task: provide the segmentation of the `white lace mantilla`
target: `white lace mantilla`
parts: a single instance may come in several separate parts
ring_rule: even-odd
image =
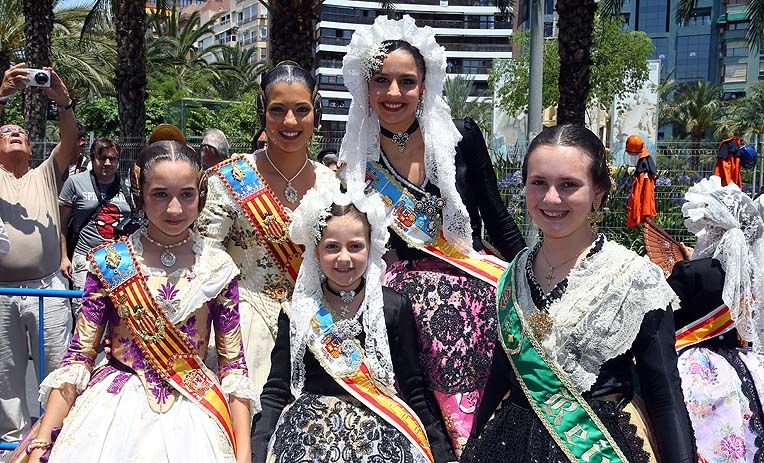
[[[614,242],[605,240],[601,250],[578,264],[568,275],[568,286],[562,297],[551,304],[548,309],[554,323],[553,327],[541,343],[546,353],[567,375],[579,392],[586,392],[594,385],[601,367],[605,362],[626,352],[633,344],[638,334],[645,314],[654,310],[664,310],[671,304],[674,309],[679,309],[679,300],[667,282],[661,269],[647,259]],[[526,264],[530,251],[526,249],[518,258],[515,268],[516,293],[517,301],[526,317],[537,310],[533,302],[525,273]]]

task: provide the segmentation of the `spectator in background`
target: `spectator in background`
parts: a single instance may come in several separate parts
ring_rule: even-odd
[[[225,135],[221,130],[215,129],[209,129],[204,135],[201,146],[202,160],[205,170],[224,160],[229,158],[229,144]]]
[[[92,170],[76,174],[66,180],[59,196],[59,208],[62,226],[61,233],[62,254],[61,259],[61,271],[72,283],[72,289],[82,290],[88,269],[87,254],[91,248],[115,237],[122,224],[130,217],[132,211],[128,186],[118,175],[120,150],[116,142],[108,138],[97,138],[90,149],[90,159]],[[75,320],[79,312],[81,299],[75,299],[71,301]]]
[[[66,283],[59,269],[61,260],[60,225],[57,198],[63,174],[77,155],[77,130],[72,101],[65,85],[53,70],[46,68],[51,74],[51,87],[40,89],[57,105],[60,141],[49,157],[36,168],[29,168],[32,151],[28,132],[15,124],[0,125],[0,217],[4,222],[9,240],[13,243],[8,254],[0,260],[0,287],[46,289],[66,289]],[[20,440],[31,423],[26,398],[25,376],[31,347],[35,367],[39,365],[38,298],[10,296],[0,298],[0,414],[0,439],[11,442]],[[44,316],[44,371],[52,371],[57,367],[66,351],[72,327],[72,318],[68,299],[46,298]],[[24,89],[28,83],[28,72],[23,62],[7,70],[0,85],[0,112],[4,111],[4,104],[17,92]]]
[[[329,168],[333,171],[337,171],[338,167],[338,155],[336,149],[328,148],[320,151],[317,157],[318,162],[322,163],[324,165]]]
[[[64,181],[68,178],[78,173],[91,169],[90,161],[90,157],[88,153],[87,140],[87,134],[84,128],[81,124],[77,123],[78,137],[78,141],[75,150],[77,151],[77,155],[74,161],[68,167],[67,172],[64,177]]]

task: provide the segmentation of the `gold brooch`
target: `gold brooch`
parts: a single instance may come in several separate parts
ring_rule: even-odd
[[[554,321],[547,311],[536,311],[528,316],[528,320],[536,338],[540,340],[544,339],[554,325]]]

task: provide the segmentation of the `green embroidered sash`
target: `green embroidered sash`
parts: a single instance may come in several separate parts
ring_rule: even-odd
[[[498,293],[501,297],[497,307],[499,323],[499,338],[522,389],[534,411],[551,436],[572,463],[629,463],[603,424],[580,394],[575,389],[562,371],[546,355],[539,341],[534,336],[530,327],[525,324],[522,310],[517,303],[515,269],[521,253],[502,276],[499,282]]]

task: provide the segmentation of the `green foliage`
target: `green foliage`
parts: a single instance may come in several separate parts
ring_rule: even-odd
[[[595,30],[593,39],[591,77],[591,90],[588,96],[587,104],[596,99],[605,107],[609,107],[615,99],[639,90],[647,79],[649,70],[647,60],[653,51],[652,41],[642,32],[625,30],[622,17],[606,18],[598,17],[595,21]],[[528,32],[515,36],[515,41],[522,51],[513,60],[495,60],[489,81],[492,86],[498,83],[503,83],[497,93],[497,104],[507,112],[514,115],[527,111],[530,52],[530,37]],[[542,94],[542,107],[549,107],[557,104],[559,97],[558,81],[560,73],[558,45],[557,40],[544,40],[544,64]]]
[[[492,112],[490,103],[474,101],[469,101],[475,77],[471,76],[464,77],[460,75],[456,75],[448,78],[445,82],[443,91],[444,96],[450,107],[453,119],[461,119],[468,117],[474,119],[481,129],[487,132],[491,130],[491,120]]]

